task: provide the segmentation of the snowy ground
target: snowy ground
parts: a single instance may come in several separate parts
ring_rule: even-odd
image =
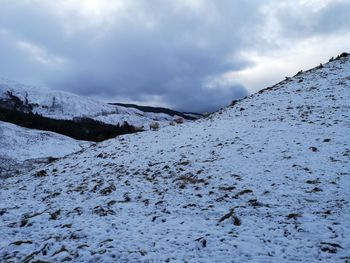
[[[81,150],[86,147],[90,146],[91,142],[78,141],[62,135],[51,132],[46,132],[25,128],[9,123],[0,121],[0,177],[6,176],[15,171],[20,172],[24,169],[26,170],[36,163],[42,163],[48,158],[58,158]]]
[[[4,261],[28,261],[35,260],[58,261],[70,260],[86,262],[136,262],[140,261],[193,262],[299,262],[350,262],[350,132],[350,58],[344,58],[283,82],[266,91],[254,95],[205,119],[175,127],[166,127],[157,132],[147,132],[123,136],[97,144],[77,154],[68,156],[28,174],[0,181],[0,234],[0,258]]]

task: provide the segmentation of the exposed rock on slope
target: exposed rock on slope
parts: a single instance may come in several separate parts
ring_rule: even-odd
[[[1,181],[0,233],[0,256],[1,260],[64,260],[108,262],[122,260],[139,261],[143,260],[221,262],[234,260],[238,262],[251,260],[261,262],[301,261],[310,262],[322,260],[333,261],[350,261],[350,208],[348,191],[350,187],[350,58],[344,57],[323,66],[298,75],[259,94],[253,95],[205,119],[177,127],[167,127],[159,131],[124,136],[101,143],[82,152],[57,161],[29,174]]]

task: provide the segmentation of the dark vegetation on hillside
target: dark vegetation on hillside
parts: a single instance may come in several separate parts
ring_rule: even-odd
[[[170,116],[174,116],[176,115],[188,120],[196,120],[197,118],[190,116],[187,115],[181,112],[175,111],[170,109],[159,107],[144,106],[140,106],[135,104],[114,103],[110,103],[108,104],[114,105],[131,108],[135,108],[144,112],[160,113],[164,113],[170,115]],[[198,114],[192,113],[188,113],[191,114],[201,116]]]
[[[120,126],[119,124],[116,126],[104,123],[87,118],[81,118],[73,120],[58,120],[49,118],[30,112],[23,112],[16,109],[11,109],[3,107],[2,108],[0,103],[0,120],[3,121],[12,123],[23,127],[54,132],[65,135],[78,140],[94,141],[95,142],[101,141],[115,137],[119,135],[127,134],[135,132],[135,128],[126,122]]]
[[[350,56],[350,53],[344,52],[342,53],[335,58],[333,57],[329,59],[329,63],[330,62],[341,59],[342,58]]]

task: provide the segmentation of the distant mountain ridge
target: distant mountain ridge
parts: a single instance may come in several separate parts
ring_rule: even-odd
[[[20,111],[37,113],[43,116],[55,119],[64,119],[71,120],[75,118],[89,118],[109,124],[116,125],[119,123],[121,126],[125,121],[134,126],[146,126],[153,121],[157,121],[164,125],[178,117],[186,117],[182,114],[168,109],[157,112],[150,110],[153,107],[145,107],[150,111],[145,111],[139,110],[143,107],[122,106],[114,105],[102,102],[95,99],[76,95],[71,93],[61,91],[57,91],[35,86],[31,86],[4,79],[0,79],[0,106],[5,108],[14,107]],[[189,116],[185,119],[191,119]],[[176,115],[181,114],[181,116]]]
[[[118,103],[110,103],[108,104],[120,106],[128,108],[134,108],[144,112],[159,113],[163,113],[167,114],[171,116],[178,116],[188,120],[195,120],[201,117],[203,115],[196,113],[186,113],[177,111],[162,107],[142,106],[134,104]],[[198,117],[193,117],[196,116]]]
[[[45,88],[21,84],[14,81],[4,79],[0,79],[0,120],[14,123],[23,127],[54,131],[77,139],[101,141],[99,138],[107,139],[114,134],[121,134],[130,133],[134,131],[149,129],[149,124],[155,121],[159,123],[161,127],[167,125],[173,120],[181,117],[187,120],[195,120],[196,118],[170,109],[126,104],[109,104],[91,98],[80,96],[66,92],[52,90]],[[79,123],[87,128],[86,136],[85,134],[76,135],[79,131],[63,132],[59,127],[64,123],[69,126],[74,126],[74,122]],[[101,131],[101,128],[105,131],[104,134],[99,133],[92,135],[97,130]],[[88,118],[89,128],[86,127]],[[40,119],[37,115],[44,117]],[[9,111],[13,111],[12,115]],[[40,120],[43,122],[41,126]],[[92,128],[95,124],[96,128]],[[120,129],[124,126],[125,129]]]

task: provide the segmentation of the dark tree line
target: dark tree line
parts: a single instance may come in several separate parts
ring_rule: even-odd
[[[134,127],[126,122],[122,125],[112,125],[108,124],[88,118],[81,118],[74,120],[60,120],[48,118],[32,112],[27,113],[12,109],[5,108],[0,106],[0,120],[3,121],[12,123],[23,127],[54,132],[65,135],[78,140],[82,140],[98,142],[115,137],[119,135],[127,134],[136,132],[135,127]]]
[[[134,104],[116,103],[110,103],[108,104],[119,106],[130,108],[135,108],[144,112],[160,113],[164,113],[170,115],[170,116],[174,116],[176,115],[188,120],[196,120],[197,118],[190,116],[187,115],[181,112],[165,108],[161,107],[142,106]],[[201,114],[191,113],[190,114],[198,115],[199,116]]]

